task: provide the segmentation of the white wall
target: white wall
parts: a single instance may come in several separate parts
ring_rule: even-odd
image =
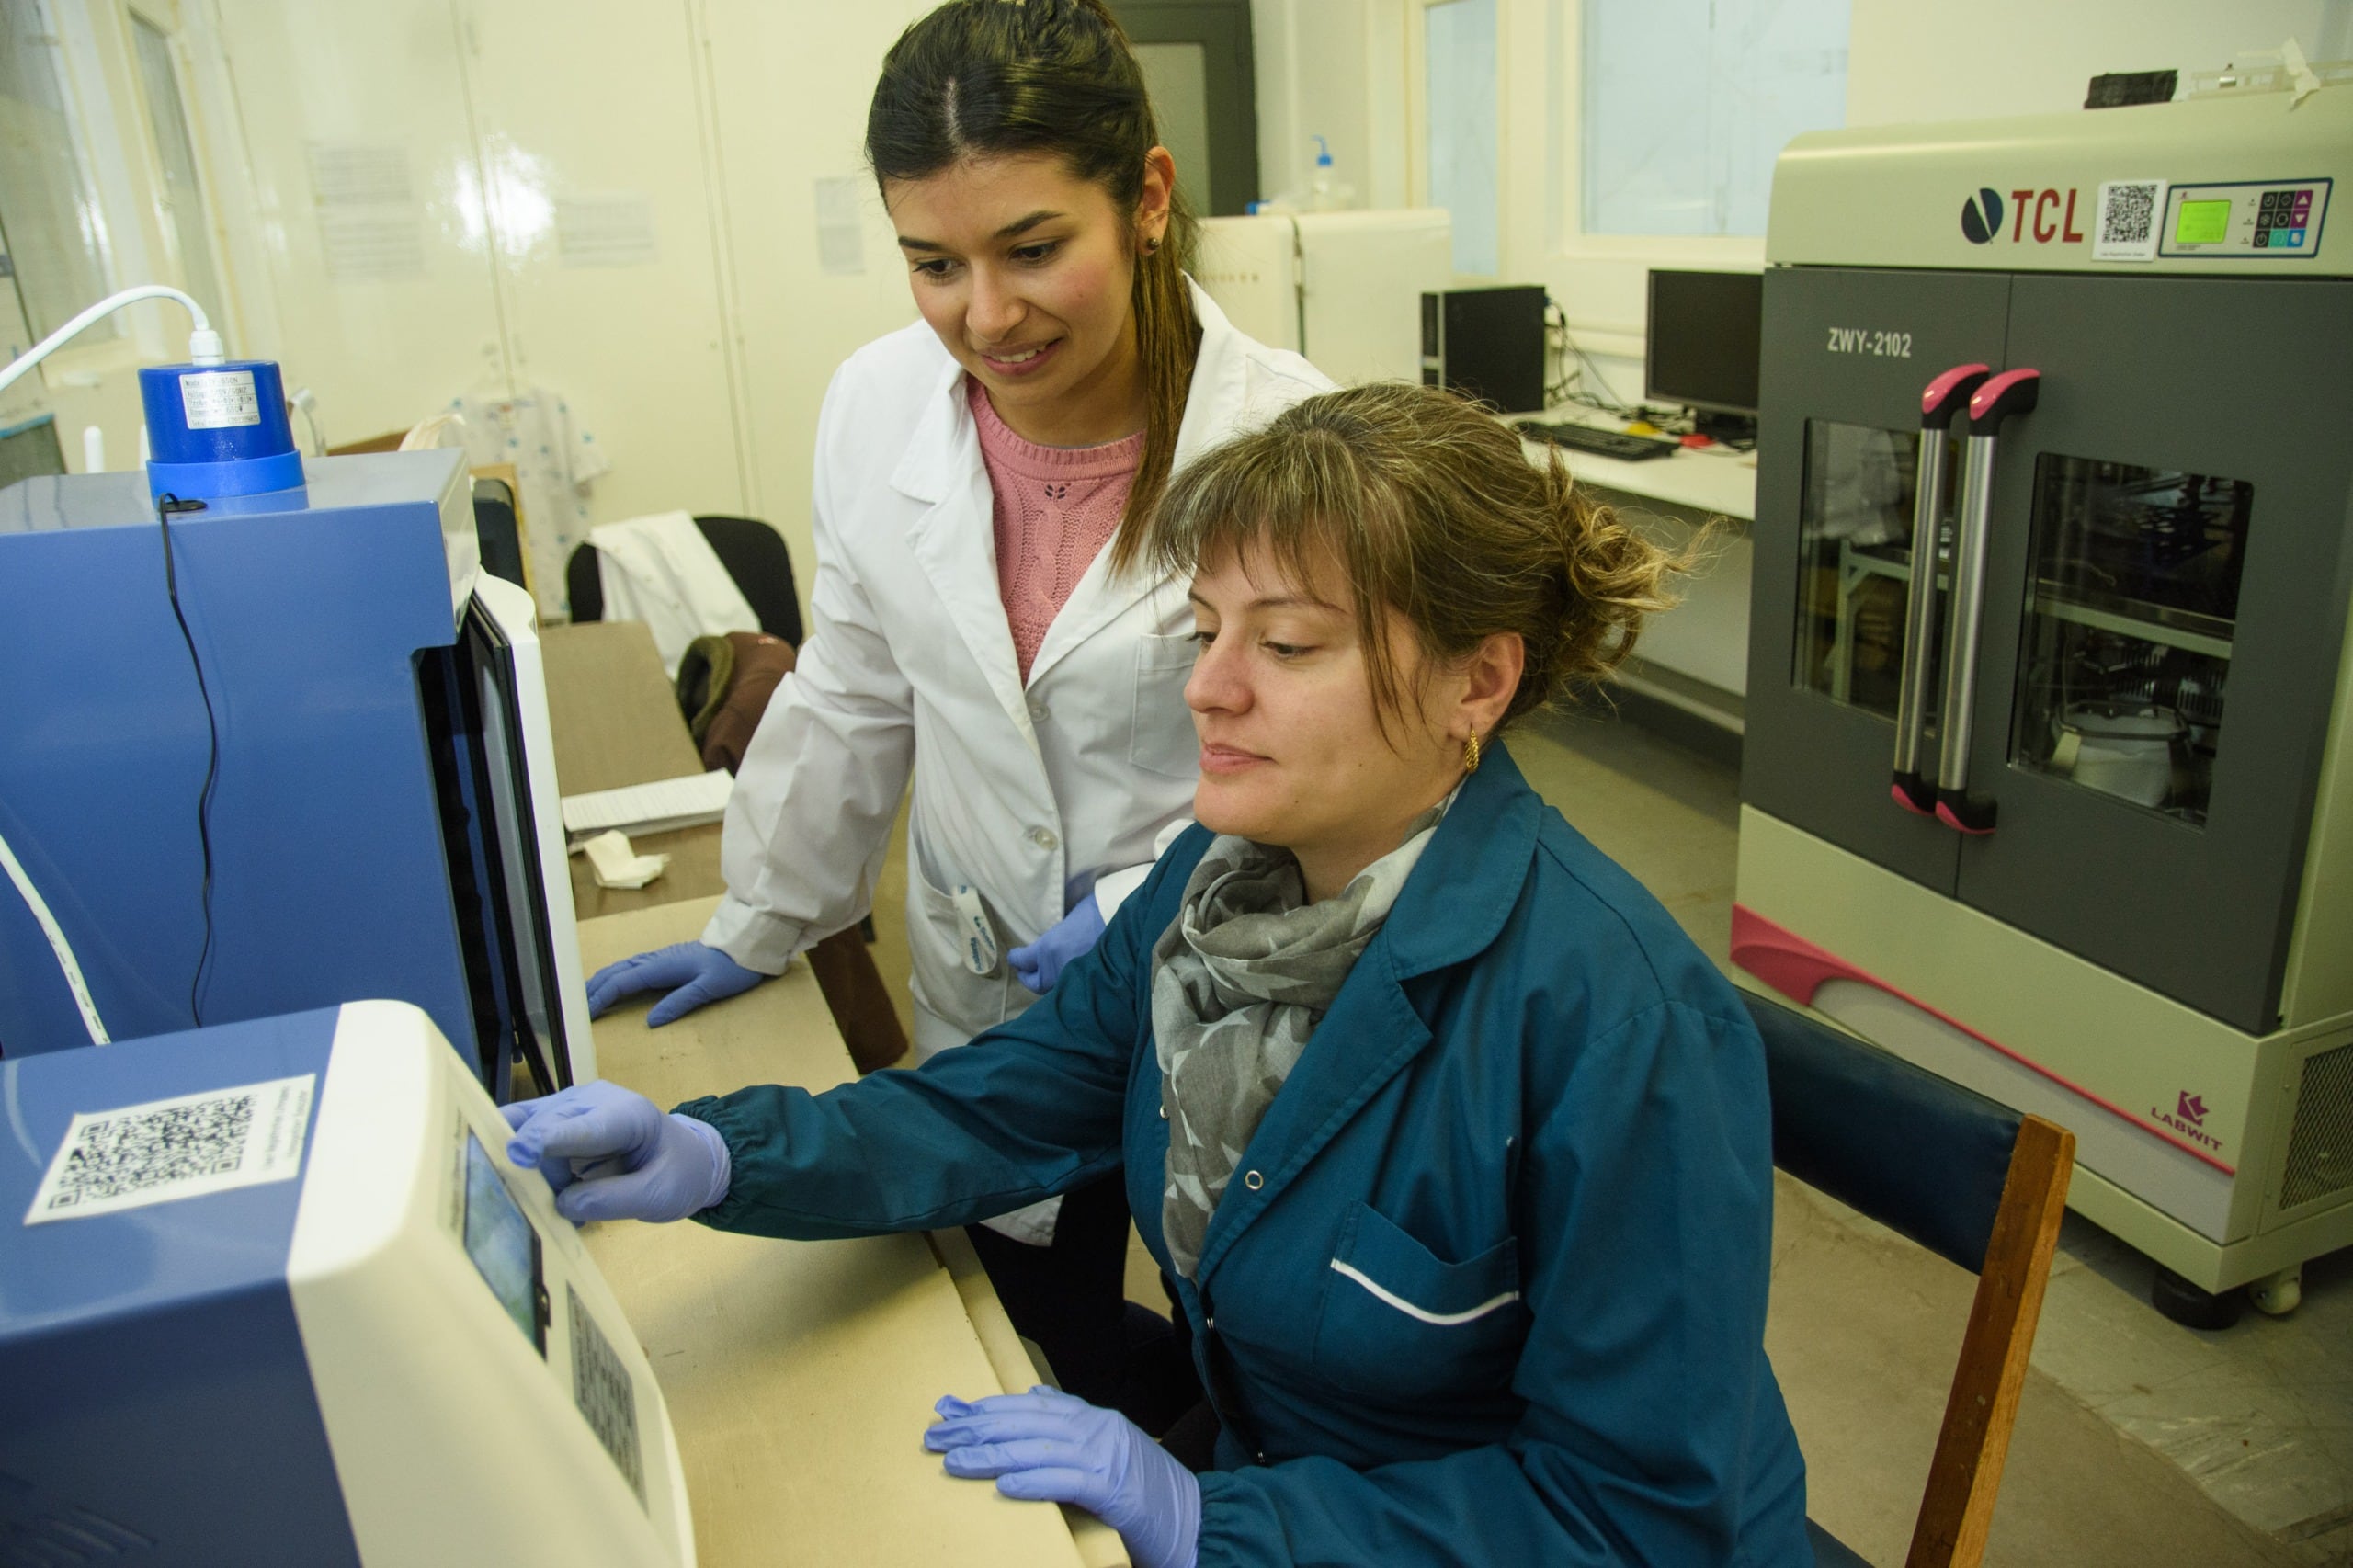
[[[138,0],[177,32],[193,137],[233,301],[226,323],[232,352],[279,360],[289,387],[310,386],[333,442],[401,430],[460,396],[510,396],[540,385],[563,395],[612,464],[591,494],[592,521],[673,508],[762,516],[785,534],[804,597],[813,557],[807,512],[815,413],[833,369],[857,345],[915,318],[904,269],[862,164],[864,115],[884,50],[933,0],[690,0],[652,8],[634,0],[376,0],[366,7],[302,0]],[[128,466],[137,451],[136,365],[181,358],[185,326],[156,306],[123,342],[54,361],[47,385],[74,467],[83,423],[106,428],[110,466]],[[135,153],[146,135],[129,70],[127,0],[89,0],[89,70],[117,89],[101,129]],[[322,201],[320,150],[376,160],[381,201]],[[818,181],[850,181],[858,241],[824,266],[819,247]],[[129,159],[118,225],[154,231],[153,178]],[[622,243],[590,255],[578,244],[581,214],[611,220]],[[378,235],[380,268],[355,267],[354,233]]]
[[[864,119],[883,53],[906,24],[929,7],[929,0],[860,0],[856,4],[777,5],[774,0],[710,0],[707,40],[732,289],[730,312],[743,378],[741,418],[755,512],[777,526],[790,546],[804,605],[813,560],[809,509],[813,437],[819,404],[835,366],[860,343],[917,318],[894,234],[863,163]],[[821,266],[817,229],[819,180],[851,181],[859,219],[860,270],[828,274]],[[790,91],[779,90],[779,73],[792,61]]]
[[[233,236],[230,270],[242,294],[263,301],[232,355],[278,360],[290,389],[311,386],[330,439],[343,442],[404,428],[460,395],[510,387],[498,296],[458,27],[446,0],[392,0],[361,7],[324,7],[295,0],[222,0],[216,9],[215,34],[231,101],[208,105],[213,122],[233,113],[238,135],[210,138],[216,157],[202,173],[211,191],[233,192],[256,226]]]
[[[1414,0],[1251,0],[1262,196],[1305,195],[1313,166],[1316,133],[1327,138],[1338,179],[1355,187],[1359,206],[1382,208],[1407,207],[1409,142],[1401,131],[1407,117],[1406,16]]]
[[[1862,125],[2065,111],[2080,108],[2092,75],[2119,71],[2217,68],[2246,51],[2273,49],[2292,35],[2313,61],[2353,57],[2353,5],[2345,0],[2079,0],[2066,5],[2040,0],[1989,0],[1965,6],[1923,6],[1915,0],[1854,0],[1847,102],[1848,124]]]

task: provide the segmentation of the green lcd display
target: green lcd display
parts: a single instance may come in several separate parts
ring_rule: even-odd
[[[2228,199],[2183,201],[2178,210],[2175,243],[2182,244],[2206,244],[2222,243],[2226,238],[2231,204]]]
[[[478,1271],[509,1317],[544,1356],[545,1346],[537,1301],[543,1288],[537,1233],[509,1192],[482,1145],[469,1130],[465,1136],[463,1245]]]

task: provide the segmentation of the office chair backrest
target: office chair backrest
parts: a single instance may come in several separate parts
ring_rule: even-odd
[[[1766,1041],[1776,1165],[1801,1179],[1973,1273],[1982,1270],[2022,1115],[1915,1065],[1841,1035],[1787,1006],[1747,994],[1749,1011]]]
[[[526,551],[512,495],[501,483],[477,480],[472,499],[482,563],[485,571],[528,589],[531,586]]]
[[[804,637],[789,548],[772,527],[756,518],[699,514],[694,520],[710,547],[737,585],[760,622],[760,630],[798,648]]]
[[[804,634],[789,549],[772,527],[757,519],[713,515],[695,517],[697,527],[753,610],[761,630],[799,648]],[[576,621],[601,621],[604,609],[597,556],[592,545],[582,543],[567,559],[565,575],[571,619]]]
[[[2018,1113],[1761,996],[1742,994],[1766,1046],[1776,1165],[1980,1277],[1910,1551],[1907,1568],[1973,1568],[1982,1558],[2072,1172],[2074,1134],[2040,1118]],[[1859,1560],[1813,1525],[1823,1562]]]

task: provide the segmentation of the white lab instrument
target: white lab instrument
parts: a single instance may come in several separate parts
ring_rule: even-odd
[[[678,1451],[659,1387],[619,1306],[538,1173],[511,1165],[501,1115],[423,1011],[403,1003],[361,1001],[333,1009],[7,1061],[0,1074],[9,1139],[0,1148],[0,1371],[9,1418],[0,1425],[0,1527],[25,1561],[89,1561],[100,1546],[164,1562],[440,1568],[461,1562],[572,1562],[691,1568],[696,1555]]]

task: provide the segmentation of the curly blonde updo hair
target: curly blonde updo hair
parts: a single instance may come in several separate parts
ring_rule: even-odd
[[[1266,426],[1199,455],[1173,480],[1151,515],[1142,547],[1159,568],[1183,577],[1208,562],[1255,550],[1293,581],[1305,584],[1327,560],[1345,571],[1379,712],[1401,713],[1404,697],[1384,610],[1393,608],[1414,628],[1427,668],[1465,659],[1494,633],[1518,633],[1526,647],[1524,674],[1497,729],[1600,680],[1632,650],[1643,617],[1671,606],[1667,578],[1689,566],[1692,551],[1671,555],[1578,490],[1556,449],[1531,461],[1518,433],[1455,393],[1386,381],[1326,392],[1291,406]]]

